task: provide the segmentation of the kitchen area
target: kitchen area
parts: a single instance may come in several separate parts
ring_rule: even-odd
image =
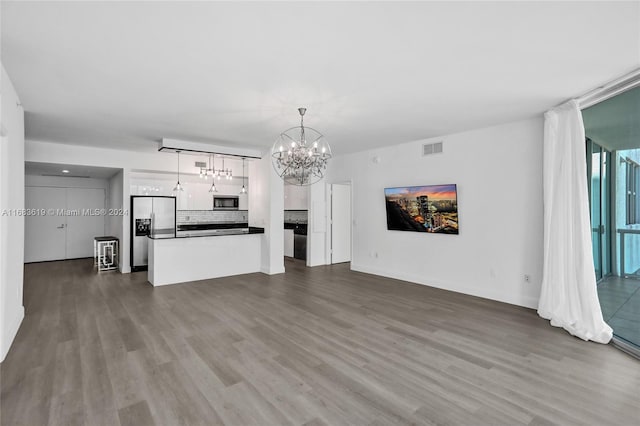
[[[260,168],[262,163],[253,158],[195,152],[168,152],[175,160],[175,173],[132,169],[129,182],[131,202],[129,254],[132,271],[147,271],[148,281],[154,286],[264,271],[265,234],[262,201],[253,204],[255,211],[250,211],[248,194],[253,190],[260,194],[263,187],[262,180],[250,184],[248,163]],[[297,261],[307,266],[310,252],[309,235],[309,187],[283,183],[284,194],[282,232],[284,264]]]
[[[222,167],[216,170],[214,161],[202,161],[195,155],[182,155],[178,163],[184,172],[173,178],[161,173],[139,172],[131,175],[131,210],[130,263],[133,271],[147,271],[148,281],[155,286],[257,272],[261,270],[261,239],[265,229],[249,225],[249,215],[247,199],[249,184],[247,158],[217,157]]]
[[[308,255],[308,226],[309,220],[308,201],[309,199],[307,186],[298,186],[285,184],[284,189],[284,252],[285,260],[291,260],[293,259],[306,262]]]

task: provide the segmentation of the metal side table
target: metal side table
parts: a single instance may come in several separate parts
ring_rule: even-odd
[[[94,237],[94,265],[97,265],[98,272],[102,271],[113,270],[117,269],[118,265],[119,242],[118,238],[111,236]]]

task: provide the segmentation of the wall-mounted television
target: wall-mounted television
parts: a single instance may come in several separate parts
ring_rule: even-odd
[[[387,225],[387,230],[423,232],[432,233],[455,234],[459,233],[458,219],[457,190],[456,184],[449,184],[445,185],[434,185],[384,188],[386,205]]]

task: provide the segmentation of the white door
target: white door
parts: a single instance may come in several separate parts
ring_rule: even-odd
[[[89,188],[67,188],[67,210],[73,213],[67,216],[66,251],[66,258],[69,259],[89,257],[93,257],[93,242],[95,237],[100,236],[104,236],[105,230],[105,193],[104,189]]]
[[[66,209],[66,188],[38,187],[25,187],[25,206],[28,211],[37,212],[43,214],[26,215],[25,220],[25,262],[33,262],[66,259],[66,216],[60,212]]]
[[[331,190],[331,263],[339,263],[351,261],[351,184],[333,184]]]

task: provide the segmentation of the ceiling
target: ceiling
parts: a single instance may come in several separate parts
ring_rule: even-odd
[[[582,111],[586,136],[610,150],[640,149],[640,86],[599,103]]]
[[[324,133],[338,154],[448,134],[531,117],[567,99],[579,95],[640,66],[640,4],[636,2],[172,2],[1,2],[2,62],[15,85],[26,112],[27,139],[134,150],[155,150],[162,137],[232,146],[269,148],[280,132],[299,123],[298,106],[308,107],[305,124]]]
[[[120,169],[103,167],[85,166],[61,164],[30,162],[25,162],[25,175],[46,176],[73,177],[103,179],[107,179],[115,175]],[[68,173],[62,172],[67,169]]]

